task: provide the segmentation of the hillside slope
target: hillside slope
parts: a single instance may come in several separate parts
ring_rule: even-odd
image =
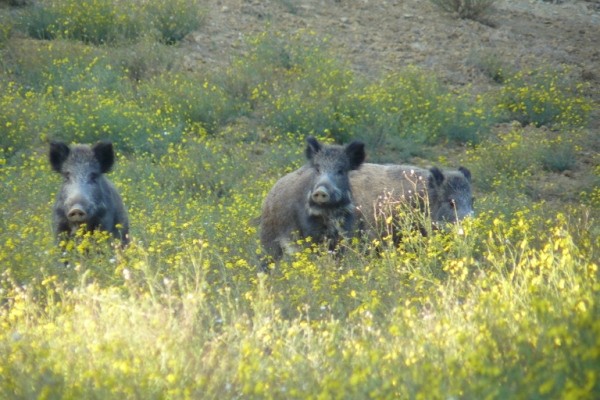
[[[210,0],[206,27],[189,37],[188,46],[190,51],[187,61],[191,68],[195,64],[204,64],[210,67],[223,65],[235,54],[243,49],[242,38],[265,29],[288,32],[308,30],[330,39],[334,47],[349,60],[355,70],[375,77],[411,64],[433,70],[451,84],[488,85],[490,80],[476,67],[478,59],[494,56],[504,65],[516,69],[568,65],[583,80],[590,82],[597,101],[600,97],[600,2],[572,0],[557,4],[533,0],[496,1],[483,23],[467,19],[460,19],[439,9],[430,2],[417,0],[392,1],[344,0],[306,0],[295,2],[280,0],[262,1]]]
[[[494,69],[502,69],[509,73],[538,69],[565,70],[572,81],[584,83],[586,95],[594,101],[587,136],[590,140],[577,155],[577,167],[561,174],[542,174],[534,184],[535,198],[573,200],[572,196],[590,185],[600,146],[600,112],[597,107],[600,97],[600,1],[571,0],[555,2],[536,0],[498,0],[481,21],[459,18],[438,8],[431,1],[413,0],[373,1],[365,0],[307,0],[299,1],[277,0],[210,0],[208,4],[208,16],[202,29],[188,36],[183,46],[185,50],[184,63],[186,68],[195,71],[206,69],[213,70],[226,67],[234,57],[248,51],[244,40],[262,31],[291,33],[310,32],[321,38],[327,38],[340,57],[348,62],[354,71],[369,78],[376,79],[411,65],[432,71],[432,75],[452,87],[470,86],[470,93],[482,92],[499,87],[493,78]],[[444,145],[432,152],[440,154],[452,165],[464,161],[464,149]],[[513,129],[512,123],[496,126],[496,132],[507,132]],[[412,159],[399,161],[428,165],[432,160]]]

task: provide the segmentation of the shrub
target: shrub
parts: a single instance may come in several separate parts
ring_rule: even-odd
[[[257,49],[254,53],[265,53],[249,63],[256,67],[246,69],[244,74],[234,74],[247,77],[243,90],[254,108],[261,103],[265,104],[265,109],[259,108],[265,119],[275,132],[326,134],[342,143],[358,136],[375,146],[383,146],[398,137],[408,138],[417,143],[434,143],[446,140],[477,143],[487,132],[492,119],[490,113],[485,112],[483,98],[470,99],[467,95],[452,93],[425,72],[411,67],[380,82],[370,84],[359,78],[345,65],[327,55],[324,48],[325,43],[297,43],[298,39],[294,37],[292,46],[284,39],[273,43],[263,38],[256,43]]]
[[[245,87],[252,104],[264,104],[264,110],[260,110],[273,131],[282,133],[309,134],[321,134],[327,132],[338,140],[342,140],[347,134],[346,130],[347,126],[345,104],[346,96],[350,91],[353,84],[353,73],[337,60],[325,54],[326,41],[319,41],[309,35],[297,35],[290,37],[270,36],[260,35],[251,42],[254,56],[242,63],[250,62],[244,69]]]
[[[456,12],[460,18],[465,18],[477,20],[483,18],[489,11],[495,0],[431,0],[433,4],[448,12]]]
[[[180,52],[175,46],[168,46],[162,43],[149,38],[142,38],[137,42],[111,48],[109,57],[113,60],[115,66],[119,66],[119,70],[122,70],[129,80],[135,84],[145,81],[160,75],[166,72],[177,70],[179,66]]]
[[[18,40],[7,49],[7,59],[5,68],[20,85],[38,93],[43,93],[49,91],[58,90],[65,94],[69,94],[80,89],[92,89],[124,91],[128,86],[124,69],[109,56],[108,50],[62,40],[44,42],[27,40]]]
[[[575,167],[577,159],[576,152],[576,144],[571,140],[565,140],[563,137],[559,136],[554,139],[549,141],[542,151],[541,154],[541,164],[544,169],[554,172],[560,172],[572,169]]]
[[[0,101],[11,107],[0,118],[1,123],[0,130],[3,134],[0,141],[8,150],[9,154],[43,145],[48,139],[88,143],[103,139],[116,141],[120,150],[128,153],[150,151],[159,155],[166,151],[168,143],[181,140],[182,133],[187,128],[171,115],[164,115],[154,110],[144,109],[136,102],[111,92],[100,92],[93,90],[81,90],[65,96],[59,89],[49,88],[48,93],[39,94],[8,86],[9,90],[4,92]]]
[[[0,147],[3,151],[3,155],[8,158],[15,153],[21,150],[34,148],[39,142],[39,132],[31,121],[35,117],[34,110],[38,110],[37,104],[37,100],[13,83],[5,83],[0,80],[0,104],[5,111],[0,115]]]
[[[73,39],[95,44],[112,43],[130,40],[149,35],[157,35],[164,42],[169,44],[179,41],[187,34],[200,26],[204,17],[204,12],[200,2],[196,0],[175,0],[171,2],[149,1],[122,2],[114,0],[87,0],[83,1],[65,0],[43,0],[34,4],[24,18],[23,23],[32,37],[41,39],[64,38]]]
[[[584,126],[587,122],[591,106],[590,102],[584,97],[582,84],[572,82],[569,78],[567,71],[553,71],[536,70],[527,72],[522,71],[507,79],[500,92],[500,100],[496,108],[503,117],[509,120],[517,120],[524,125],[532,124],[536,126],[553,125],[580,127]]]
[[[154,28],[158,30],[160,34],[160,40],[167,44],[172,44],[181,41],[187,34],[196,30],[202,26],[206,16],[205,3],[199,0],[175,0],[167,2],[157,1],[144,2],[145,8],[142,18],[147,18],[149,25],[146,29]]]
[[[142,84],[138,87],[139,95],[143,105],[159,111],[165,115],[173,115],[181,125],[200,123],[208,132],[213,133],[221,126],[245,112],[248,107],[243,101],[230,97],[226,91],[218,85],[211,82],[205,77],[190,73],[165,73]]]
[[[6,15],[2,14],[1,16],[0,14],[0,50],[3,49],[6,43],[11,36],[13,28],[13,23]]]
[[[471,52],[468,57],[468,62],[475,67],[494,82],[501,84],[505,82],[506,78],[514,74],[513,68],[498,55],[494,51],[482,49],[478,49]]]
[[[288,43],[288,38],[280,34],[269,32],[265,32],[248,38],[247,43],[249,50],[245,55],[235,58],[223,75],[215,77],[230,96],[251,104],[251,109],[257,107],[262,98],[272,92],[283,79],[298,60],[292,60],[292,52],[294,47]],[[301,43],[295,43],[300,47]]]
[[[513,198],[515,204],[538,199],[545,187],[549,188],[543,175],[543,171],[559,172],[576,167],[578,153],[586,136],[584,132],[579,130],[557,133],[544,128],[530,127],[525,128],[517,127],[506,133],[500,133],[496,138],[492,138],[467,151],[467,163],[473,167],[472,171],[477,180],[476,187],[487,192],[496,192],[501,191]],[[557,194],[566,198],[575,193],[568,193],[575,189],[571,189],[563,193]],[[587,187],[584,181],[576,183],[582,187]],[[553,178],[548,183],[553,182]]]
[[[481,97],[472,100],[464,94],[457,94],[453,93],[425,72],[412,67],[389,77],[378,86],[385,89],[384,93],[376,95],[380,105],[387,113],[398,116],[399,125],[396,134],[410,138],[417,142],[429,144],[447,140],[478,143],[487,133],[491,119],[486,111]]]
[[[524,135],[522,130],[516,129],[508,133],[500,135],[497,139],[491,138],[472,149],[468,150],[467,155],[469,165],[473,166],[473,175],[477,177],[477,187],[481,190],[488,192],[499,190],[507,191],[511,189],[522,193],[526,187],[527,183],[538,167],[538,147]]]
[[[137,37],[140,33],[140,15],[134,15],[139,9],[135,7],[119,8],[119,4],[111,0],[87,0],[83,1],[61,0],[48,0],[35,3],[24,22],[30,35],[35,38],[46,39],[59,38],[74,39],[97,44],[129,39]]]
[[[49,137],[79,142],[92,142],[102,138],[111,139],[119,143],[122,151],[129,152],[141,152],[148,151],[159,155],[166,151],[168,143],[180,141],[186,126],[180,124],[176,116],[172,114],[163,114],[159,110],[143,107],[137,102],[126,97],[118,96],[112,92],[100,92],[93,90],[82,90],[64,98],[61,102],[55,105],[49,97],[49,104],[57,111],[53,111],[54,122],[46,131]]]

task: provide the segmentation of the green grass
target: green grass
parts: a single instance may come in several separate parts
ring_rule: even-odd
[[[0,40],[3,59],[0,68],[0,197],[0,398],[443,398],[596,398],[600,392],[600,279],[599,180],[593,133],[585,127],[589,113],[597,109],[562,71],[524,73],[503,79],[491,92],[474,94],[469,87],[453,91],[426,71],[411,67],[379,80],[360,76],[323,40],[308,32],[292,35],[267,31],[247,40],[248,51],[219,72],[184,72],[177,64],[178,50],[159,37],[98,45],[74,36],[42,41],[8,33]],[[281,262],[269,275],[259,274],[258,218],[262,201],[276,179],[303,164],[304,138],[309,132],[331,142],[365,139],[370,159],[393,159],[419,154],[430,164],[462,163],[473,171],[476,217],[457,227],[425,237],[407,230],[398,246],[354,240],[338,258],[313,245]],[[84,143],[106,138],[115,141],[118,162],[109,176],[121,193],[130,213],[132,242],[125,250],[114,246],[106,234],[83,235],[57,246],[51,233],[51,207],[62,178],[47,165],[47,143],[51,138]],[[568,170],[583,178],[554,199],[538,198],[540,181],[558,181],[556,171]],[[543,116],[535,111],[538,104],[547,104]],[[407,213],[405,227],[419,218]],[[509,126],[494,123],[504,119],[517,120]],[[364,251],[375,243],[379,251]],[[72,3],[56,1],[56,8]]]

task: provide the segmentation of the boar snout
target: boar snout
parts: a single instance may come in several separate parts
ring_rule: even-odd
[[[84,222],[87,220],[88,215],[85,210],[83,206],[79,204],[76,204],[68,211],[67,216],[68,220],[71,222],[79,223]]]
[[[326,175],[317,180],[312,191],[309,195],[309,203],[315,206],[323,207],[327,207],[341,203],[343,203],[342,191],[337,186],[339,183],[334,182],[328,175]]]
[[[314,203],[321,205],[328,203],[330,199],[330,195],[329,192],[326,187],[322,186],[318,186],[313,192],[311,197]]]

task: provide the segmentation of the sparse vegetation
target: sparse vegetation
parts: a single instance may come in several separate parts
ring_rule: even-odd
[[[166,43],[174,43],[181,40],[186,34],[198,28],[203,21],[204,13],[201,2],[197,0],[175,0],[167,2],[155,1],[144,1],[124,2],[113,0],[86,0],[82,1],[54,0],[40,0],[27,10],[22,22],[31,37],[41,39],[52,39],[56,38],[73,39],[95,44],[112,43],[132,40],[149,35],[154,36]]]
[[[468,59],[469,64],[474,66],[493,81],[500,84],[504,83],[507,77],[514,74],[513,68],[501,57],[492,51],[484,49],[478,49],[470,53]]]
[[[572,81],[568,71],[553,71],[535,70],[533,71],[522,71],[507,79],[505,85],[501,88],[500,101],[497,107],[498,112],[502,114],[509,120],[517,120],[524,125],[531,124],[538,126],[547,125],[562,126],[585,126],[591,109],[589,101],[583,96],[585,84]]]
[[[178,64],[179,48],[166,44],[180,39],[180,33],[150,35],[148,25],[121,25],[100,13],[102,7],[124,7],[128,2],[87,1],[84,14],[71,14],[72,0],[53,0],[18,7],[17,34],[0,32],[0,307],[0,398],[596,398],[600,392],[600,223],[600,172],[597,153],[588,154],[596,137],[586,124],[595,105],[565,70],[506,72],[490,91],[474,93],[468,85],[452,89],[431,71],[411,66],[379,79],[360,75],[326,41],[307,31],[289,35],[268,30],[248,39],[246,52],[218,71],[187,71]],[[395,157],[398,143],[427,155],[423,163],[447,165],[449,156],[472,169],[477,217],[425,237],[408,227],[398,246],[354,240],[338,258],[316,244],[281,262],[269,275],[259,274],[258,215],[264,197],[277,178],[301,165],[304,137],[311,132],[326,142],[365,139],[370,160]],[[49,139],[77,142],[114,141],[118,161],[110,175],[128,207],[133,242],[123,251],[105,233],[84,234],[58,247],[51,233],[50,211],[60,178],[50,170],[46,152]],[[575,191],[547,200],[534,195],[539,180],[551,180],[567,169],[586,175]],[[165,7],[178,19],[199,3],[176,0]],[[398,226],[413,227],[417,217],[406,212]],[[79,27],[65,35],[64,19]],[[48,7],[45,26],[36,7]],[[16,10],[0,8],[1,20]],[[25,32],[46,32],[29,39]]]
[[[431,2],[444,11],[457,13],[460,18],[466,18],[476,20],[486,17],[496,0],[431,0]]]

